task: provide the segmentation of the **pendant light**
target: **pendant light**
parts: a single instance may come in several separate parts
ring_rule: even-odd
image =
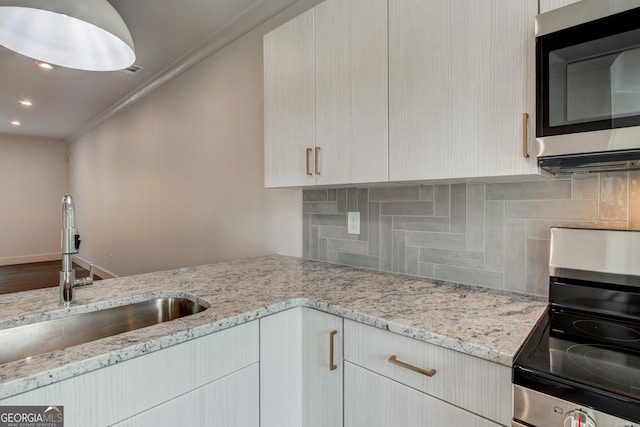
[[[135,55],[132,37],[126,25],[119,14],[107,0],[0,0],[0,45],[31,58],[64,67],[94,71],[112,71],[126,68],[134,63]]]

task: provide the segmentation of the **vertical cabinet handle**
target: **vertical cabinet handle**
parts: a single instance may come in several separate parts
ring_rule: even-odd
[[[389,357],[388,361],[391,363],[410,370],[430,377],[434,376],[437,370],[433,369],[426,370],[406,363],[398,360],[395,355]]]
[[[523,157],[525,158],[529,158],[528,147],[528,134],[527,129],[529,114],[525,112],[525,113],[522,114],[522,122],[523,138],[522,142],[523,146]]]
[[[334,339],[335,335],[339,332],[336,330],[334,330],[330,332],[329,337],[329,343],[330,347],[329,352],[329,370],[332,371],[337,369],[337,365],[335,365],[334,360]]]
[[[315,155],[314,159],[315,163],[315,173],[316,175],[320,175],[319,164],[319,155],[320,147],[316,146],[315,149]]]
[[[313,174],[310,169],[310,167],[309,156],[312,151],[312,148],[306,148],[306,175],[310,176],[314,175]]]

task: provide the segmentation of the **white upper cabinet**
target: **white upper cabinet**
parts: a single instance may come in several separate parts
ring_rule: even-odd
[[[555,9],[580,1],[581,0],[540,0],[540,13],[542,13]]]
[[[480,2],[473,0],[389,0],[389,177],[391,181],[507,176],[539,173],[534,152],[526,159],[523,152],[534,146],[535,53],[534,20],[537,10],[537,0],[488,0]],[[523,113],[530,115],[523,121]]]
[[[328,0],[266,35],[264,41],[265,103],[265,187],[277,187],[387,181],[388,118],[387,97],[387,0]]]
[[[315,73],[313,17],[312,9],[265,35],[263,41],[264,65],[264,128],[265,150],[265,186],[269,187],[310,185],[315,183],[314,176],[305,174],[305,153],[309,162],[311,156],[306,151],[307,147],[313,151],[315,143]],[[314,165],[308,164],[309,169]]]

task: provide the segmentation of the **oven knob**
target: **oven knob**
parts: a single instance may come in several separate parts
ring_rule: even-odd
[[[584,412],[580,410],[575,410],[570,412],[564,423],[564,427],[597,427],[594,421]]]

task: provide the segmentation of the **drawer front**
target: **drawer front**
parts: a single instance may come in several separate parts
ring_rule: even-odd
[[[393,426],[412,427],[421,427],[430,426],[434,427],[453,426],[476,427],[500,427],[496,423],[449,404],[355,365],[345,362],[345,427],[389,427]]]
[[[481,359],[349,320],[345,320],[344,329],[344,359],[365,368],[436,397],[505,425],[511,422],[512,406],[511,369],[507,367]],[[390,356],[396,356],[396,360],[411,366],[400,366],[389,361]],[[431,378],[425,374],[431,370],[436,370]],[[416,372],[410,367],[416,367],[426,372]]]

